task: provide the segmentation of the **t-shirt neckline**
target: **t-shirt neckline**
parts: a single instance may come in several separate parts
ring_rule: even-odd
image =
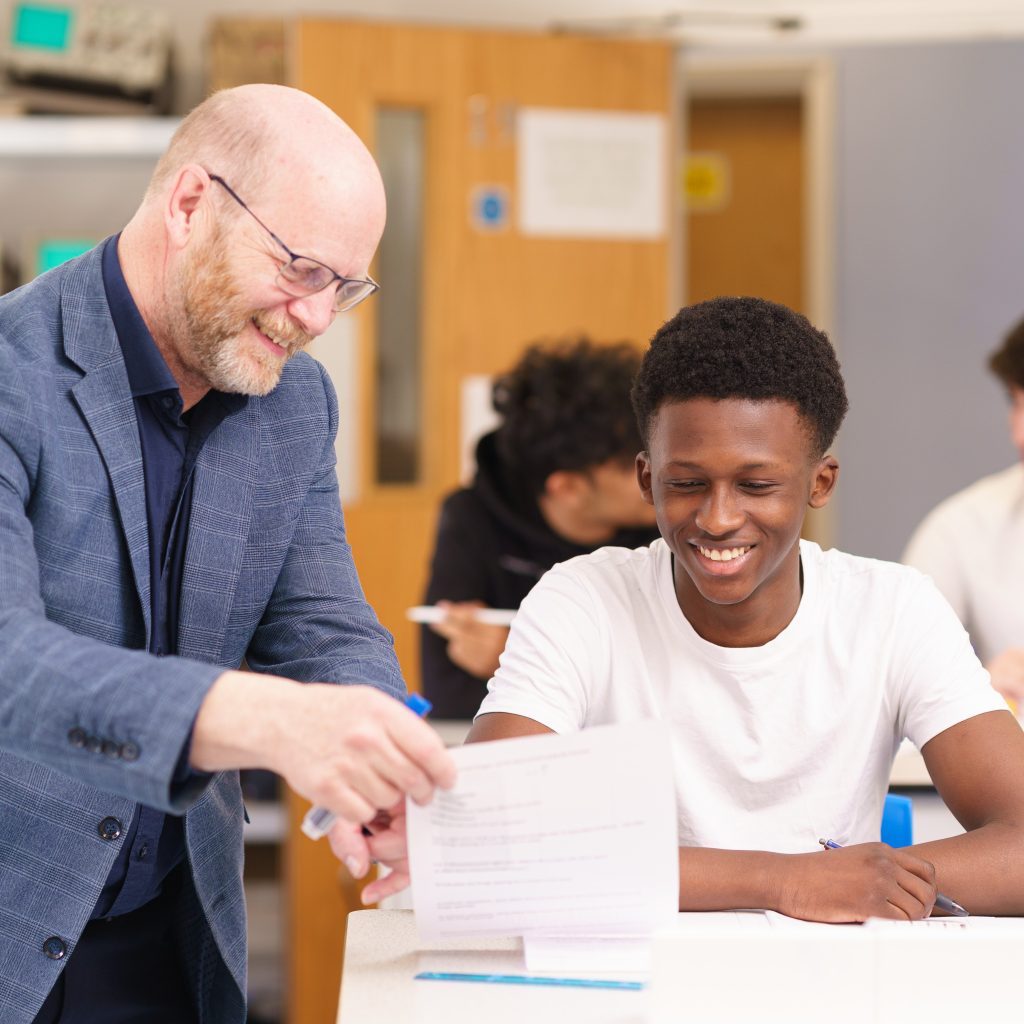
[[[803,575],[803,587],[799,605],[793,618],[781,632],[766,644],[754,647],[724,647],[713,643],[700,636],[682,611],[676,596],[672,574],[673,555],[663,538],[652,547],[660,548],[656,562],[657,584],[660,600],[667,608],[669,621],[688,645],[695,649],[704,658],[715,663],[736,667],[761,665],[790,656],[795,648],[804,642],[818,600],[820,548],[812,542],[800,540],[800,563]]]

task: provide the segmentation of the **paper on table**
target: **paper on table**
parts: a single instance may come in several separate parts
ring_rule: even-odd
[[[865,923],[866,928],[898,931],[902,929],[907,932],[933,931],[980,932],[1002,931],[1000,932],[1014,931],[1020,933],[1024,938],[1024,919],[1005,917],[979,916],[972,915],[968,917],[952,917],[940,916],[911,921],[869,917]]]
[[[451,751],[460,774],[454,790],[437,792],[429,807],[407,803],[408,837],[417,926],[423,939],[492,935],[571,934],[644,934],[672,920],[678,908],[678,868],[676,814],[670,746],[666,724],[654,720],[600,727],[569,735],[545,735],[471,745]]]
[[[603,935],[597,936],[533,935],[523,938],[523,948],[526,970],[532,972],[551,972],[584,974],[588,976],[599,974],[613,974],[617,977],[637,976],[644,977],[650,973],[652,941],[650,935]]]
[[[502,626],[510,626],[516,615],[516,610],[485,607],[477,609],[474,619],[479,622],[487,625]],[[443,621],[446,617],[447,613],[444,608],[432,605],[414,606],[406,609],[406,618],[414,622],[422,624],[431,624]]]
[[[526,969],[536,971],[585,971],[591,973],[631,974],[644,976],[650,973],[653,935],[560,935],[526,936],[523,944]],[[739,910],[727,911],[677,913],[670,926],[674,930],[684,930],[695,928],[728,928],[746,931],[780,926],[772,918],[777,917],[784,921],[790,920],[764,911]]]

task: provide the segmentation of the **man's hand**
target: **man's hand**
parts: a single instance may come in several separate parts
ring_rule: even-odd
[[[1024,648],[1009,648],[991,660],[986,666],[991,676],[993,686],[1010,703],[1014,714],[1024,703]]]
[[[782,876],[779,880],[778,899],[773,908],[789,916],[806,920],[826,922],[858,922],[874,917],[917,920],[930,915],[936,896],[935,871],[932,864],[904,849],[893,849],[881,843],[871,843],[781,858]]]
[[[381,808],[395,807],[407,794],[419,804],[428,804],[436,787],[450,788],[455,782],[455,765],[435,731],[397,700],[364,685],[299,684],[279,677],[228,671],[214,683],[201,706],[193,732],[191,764],[202,771],[255,767],[267,768],[280,774],[295,791],[353,824],[369,823]]]
[[[485,624],[476,619],[475,612],[486,606],[479,602],[455,602],[439,601],[436,605],[447,613],[443,620],[430,626],[433,631],[448,640],[447,653],[451,661],[470,674],[485,681],[490,679],[496,671],[509,634],[508,627]]]
[[[329,839],[333,852],[346,866],[355,879],[359,879],[365,876],[373,860],[391,871],[364,888],[361,898],[365,906],[401,891],[409,885],[410,880],[407,845],[405,805],[403,801],[377,816],[369,825],[370,836],[365,836],[360,826],[340,821],[330,830]]]

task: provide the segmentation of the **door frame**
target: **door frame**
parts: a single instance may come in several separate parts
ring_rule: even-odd
[[[835,76],[834,62],[822,56],[752,57],[727,57],[704,53],[692,53],[681,47],[676,54],[676,81],[678,86],[679,170],[677,181],[681,177],[688,133],[688,105],[691,98],[798,98],[803,112],[804,215],[803,260],[803,292],[809,320],[829,335],[838,352],[839,346],[832,334],[835,312]],[[679,307],[685,303],[687,225],[685,196],[681,187],[677,190],[676,214],[671,251],[673,281],[671,293]],[[831,504],[811,517],[806,534],[826,548],[833,543],[837,527],[835,505]]]

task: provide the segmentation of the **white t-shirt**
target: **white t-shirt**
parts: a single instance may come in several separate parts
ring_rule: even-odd
[[[506,712],[529,717],[562,734],[597,725],[655,717],[666,720],[672,729],[679,845],[792,852],[816,851],[819,836],[845,843],[877,841],[892,757],[904,736],[920,747],[946,728],[980,713],[1007,708],[972,651],[965,629],[927,577],[900,565],[855,557],[802,541],[803,593],[797,613],[783,632],[760,648],[723,648],[701,639],[680,610],[673,587],[670,550],[661,539],[641,550],[606,548],[553,567],[521,605],[497,672],[479,713]]]
[[[984,478],[940,503],[918,526],[904,554],[903,561],[931,576],[968,630],[979,657],[986,663],[1009,647],[1024,647],[1024,464],[1019,463],[1004,471]]]

